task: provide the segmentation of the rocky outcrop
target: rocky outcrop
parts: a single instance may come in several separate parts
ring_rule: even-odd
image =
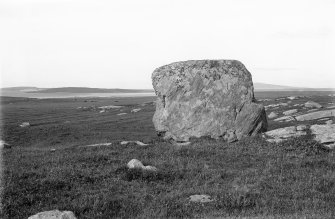
[[[96,143],[98,144],[93,144],[82,146],[80,147],[94,147],[105,146],[109,146],[113,144],[111,143]]]
[[[318,141],[323,144],[332,149],[335,148],[335,124],[319,125],[315,124],[310,127],[311,133],[315,136],[315,140]]]
[[[285,140],[289,138],[303,136],[301,135],[306,135],[307,133],[305,129],[306,129],[306,127],[302,127],[290,126],[289,127],[281,128],[269,131],[264,133],[263,136],[264,137],[268,139],[266,140],[270,142],[274,142],[278,143]]]
[[[286,121],[284,122],[294,121],[295,120],[294,117],[290,116],[285,116],[278,118],[273,121],[279,122]]]
[[[213,138],[233,139],[235,138],[240,139],[245,136],[254,135],[267,129],[267,121],[265,111],[263,105],[255,103],[251,74],[240,61],[226,60],[201,60],[199,61],[192,61],[178,62],[163,66],[155,70],[152,75],[152,81],[155,92],[158,97],[153,121],[156,131],[166,139],[173,139],[177,141],[188,141],[190,137],[196,137],[209,136]]]
[[[301,136],[306,135],[308,130],[309,130],[314,137],[314,139],[330,149],[334,149],[335,147],[335,124],[318,125],[316,124],[309,127],[305,126],[307,125],[291,126],[277,129],[269,131],[264,133],[263,136],[269,142],[273,142],[278,143],[293,137],[297,137]]]
[[[285,111],[282,113],[285,115],[290,115],[298,112],[298,110],[296,109],[293,109]]]
[[[121,141],[120,144],[123,145],[131,144],[135,144],[139,146],[146,146],[149,144],[146,144],[140,141]]]
[[[322,108],[322,104],[321,106],[320,104],[313,101],[309,101],[305,103],[304,106],[308,108]]]
[[[328,110],[313,112],[310,113],[297,116],[294,118],[298,121],[302,121],[313,120],[328,117],[334,117],[335,115],[335,109],[331,110]]]
[[[272,104],[265,106],[265,109],[273,108],[278,107],[284,106],[288,106],[288,103],[279,103],[277,104]]]
[[[278,117],[278,114],[274,112],[271,112],[268,116],[269,119],[272,119]]]

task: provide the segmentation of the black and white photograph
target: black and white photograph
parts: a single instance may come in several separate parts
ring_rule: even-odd
[[[97,0],[0,0],[0,219],[111,219],[115,218],[148,219],[202,218],[207,219],[335,219],[335,0]]]

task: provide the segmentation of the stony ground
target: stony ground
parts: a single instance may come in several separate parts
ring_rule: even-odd
[[[261,218],[335,218],[335,153],[313,139],[310,134],[278,143],[270,143],[260,136],[229,144],[223,141],[204,138],[192,140],[191,145],[177,146],[168,142],[164,142],[157,138],[151,120],[154,112],[153,97],[116,99],[110,98],[41,100],[16,98],[2,98],[2,126],[1,139],[10,145],[2,149],[4,173],[4,187],[1,218],[24,218],[42,211],[56,209],[73,211],[78,218],[166,218],[217,217],[237,218],[245,216]],[[316,111],[328,110],[335,105],[334,96],[313,96],[299,93],[298,98],[290,99],[291,94],[280,95],[271,93],[256,94],[260,102],[266,106],[268,115],[272,112],[278,114],[276,118],[268,119],[270,130],[289,126],[321,124],[334,120],[334,116],[312,120],[302,121],[274,120],[284,116],[285,111],[297,109],[292,115],[297,116]],[[145,166],[156,166],[157,171],[130,170],[125,166],[133,158],[139,159]],[[191,202],[193,195],[208,195],[210,202]],[[319,103],[323,108],[308,108],[303,105],[310,100]],[[141,146],[134,142],[121,145],[121,141],[140,141],[146,144]],[[25,122],[30,122],[26,127],[19,127]]]

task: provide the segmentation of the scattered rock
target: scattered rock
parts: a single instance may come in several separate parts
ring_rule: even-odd
[[[288,103],[280,103],[276,104],[272,104],[265,106],[265,109],[271,108],[284,106],[288,106]]]
[[[2,140],[0,140],[0,149],[5,148],[3,149],[7,149],[11,148],[11,145]]]
[[[150,144],[146,144],[140,141],[121,141],[120,144],[123,145],[128,145],[126,144],[134,143],[140,146],[146,146]]]
[[[136,108],[138,109],[133,109],[132,108],[131,113],[135,113],[140,111],[142,109],[140,108]]]
[[[66,211],[52,210],[53,211],[49,211],[41,212],[35,215],[29,217],[28,219],[76,219],[76,218],[73,212],[69,211]]]
[[[97,111],[98,108],[95,106],[86,106],[88,107],[84,106],[82,107],[77,107],[77,109],[79,109],[83,111]]]
[[[292,100],[294,100],[298,98],[294,96],[290,96],[286,98]]]
[[[211,202],[213,201],[209,195],[191,195],[190,197],[190,201],[193,202],[206,203]]]
[[[305,125],[300,125],[296,127],[292,126],[272,130],[264,133],[263,136],[269,142],[277,142],[275,143],[281,142],[288,139],[289,138],[302,136],[307,134],[308,127]],[[335,147],[335,124],[329,124],[325,125],[314,125],[310,126],[309,130],[310,130],[312,135],[314,135],[314,139],[330,149],[334,149]]]
[[[93,105],[94,106],[89,106],[77,107],[77,109],[79,109],[83,111],[99,111],[99,113],[103,113],[113,109],[118,109],[124,107],[122,106],[111,105],[107,106],[100,106],[100,107]]]
[[[294,117],[290,116],[285,116],[278,118],[273,121],[277,121],[275,122],[279,121],[286,121],[284,122],[294,121],[295,120]]]
[[[178,146],[186,146],[191,144],[192,143],[188,141],[186,142],[177,142],[173,143],[176,144]]]
[[[103,110],[118,109],[124,107],[122,106],[111,105],[107,106],[102,106],[98,107],[98,108]]]
[[[275,142],[277,143],[285,140],[292,137],[296,137],[308,134],[306,132],[306,131],[300,129],[304,129],[301,127],[300,126],[298,131],[296,126],[289,126],[289,127],[281,128],[269,131],[264,133],[263,136],[263,137],[267,138],[266,140],[270,142]]]
[[[154,171],[154,172],[158,170],[156,167],[152,166],[144,166],[142,162],[136,159],[132,159],[132,160],[128,162],[127,167],[130,169],[140,169],[148,171]]]
[[[331,149],[334,149],[335,147],[335,124],[331,124],[327,125],[312,125],[310,128],[312,134],[315,135],[315,140],[323,144],[327,147]]]
[[[322,104],[321,106],[320,104],[313,101],[309,101],[305,103],[304,106],[308,108],[322,108]]]
[[[231,132],[226,133],[228,134],[224,136],[224,138],[228,143],[232,143],[233,142],[238,141],[237,137],[235,133],[230,131]]]
[[[317,120],[319,121],[325,121],[330,119],[328,118],[323,118],[321,119]]]
[[[136,144],[140,146],[146,146],[149,145],[142,142],[138,141],[135,141]]]
[[[300,104],[295,104],[292,106],[300,106]]]
[[[271,112],[268,116],[269,119],[272,119],[278,117],[278,114],[274,112]]]
[[[331,120],[329,120],[325,122],[325,124],[330,125],[334,122]]]
[[[296,109],[293,109],[285,111],[282,113],[285,115],[290,115],[298,112],[298,110]]]
[[[258,101],[263,101],[261,102],[267,101],[271,101],[271,99],[258,99]]]
[[[297,116],[295,117],[297,121],[302,121],[313,120],[322,118],[327,117],[334,117],[335,115],[335,109],[331,110],[327,110],[314,112]]]
[[[30,123],[28,122],[24,122],[19,125],[21,127],[29,127],[30,125]]]
[[[164,137],[164,139],[173,139],[177,141],[188,141],[190,137],[194,137],[209,136],[216,139],[224,136],[230,132],[234,132],[239,140],[244,136],[253,135],[266,130],[267,126],[266,114],[263,106],[254,102],[253,84],[250,72],[245,67],[241,62],[229,60],[200,60],[194,61],[177,62],[157,68],[152,75],[153,86],[158,97],[156,104],[156,110],[153,119],[154,126],[159,135]]]
[[[54,148],[50,149],[51,152],[55,152],[56,150],[57,149]]]
[[[105,146],[109,146],[113,144],[111,143],[96,143],[98,144],[93,144],[82,146],[83,147],[90,147]]]
[[[151,101],[147,102],[144,102],[141,104],[138,105],[141,106],[143,107],[149,105],[155,105],[155,102]]]
[[[296,128],[297,131],[303,131],[307,130],[308,127],[305,125],[298,125]]]
[[[148,171],[154,171],[154,172],[158,170],[156,167],[152,166],[144,166],[143,168]]]
[[[136,159],[133,159],[129,161],[127,165],[127,167],[131,169],[138,168],[143,169],[144,167],[144,166],[141,161],[140,161]]]
[[[117,115],[117,116],[126,115],[128,113],[120,113],[118,114]]]

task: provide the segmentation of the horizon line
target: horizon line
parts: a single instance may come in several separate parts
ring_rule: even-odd
[[[103,87],[98,87],[80,86],[66,86],[48,87],[42,87],[31,85],[23,85],[11,86],[7,86],[5,87],[0,84],[0,89],[16,88],[25,87],[44,89],[63,88],[83,88],[102,89],[120,89],[139,90],[153,90],[153,88],[123,88],[115,87],[111,88]],[[274,86],[278,86],[290,88],[299,89],[335,89],[335,87],[309,87],[290,85],[284,85],[274,84],[262,82],[253,82],[253,85],[257,84],[261,84]],[[266,88],[264,90],[268,89],[270,88]]]

